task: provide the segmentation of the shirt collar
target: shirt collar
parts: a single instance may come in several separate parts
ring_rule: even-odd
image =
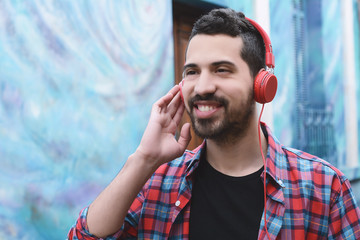
[[[274,180],[274,182],[277,186],[277,188],[281,188],[285,187],[285,186],[281,179],[281,172],[280,170],[282,165],[286,163],[286,158],[284,152],[280,143],[272,133],[269,127],[265,123],[261,122],[262,128],[267,139],[268,144],[266,160],[266,170],[267,176]],[[200,159],[201,153],[205,151],[206,145],[206,140],[204,140],[201,145],[200,145],[195,149],[191,151],[187,150],[183,156],[183,160],[184,160],[187,166],[186,171],[186,176],[190,176],[197,167]]]
[[[204,140],[198,147],[191,151],[187,150],[183,156],[186,159],[184,159],[187,166],[186,171],[186,176],[187,176],[191,175],[193,171],[197,168],[202,152],[204,152],[206,147],[206,140]]]
[[[282,169],[282,166],[286,164],[286,157],[281,144],[277,138],[273,135],[270,129],[266,124],[262,122],[261,124],[263,127],[263,131],[266,131],[268,146],[267,150],[266,163],[266,168],[267,176],[271,177],[274,181],[279,187],[285,187],[284,183],[282,182],[282,178],[280,169]]]

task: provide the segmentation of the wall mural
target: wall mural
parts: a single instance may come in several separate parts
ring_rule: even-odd
[[[173,51],[171,1],[151,1],[145,0],[127,1],[23,1],[0,0],[0,178],[0,239],[64,239],[81,208],[89,204],[102,189],[117,173],[128,156],[137,146],[148,119],[152,103],[173,85]]]

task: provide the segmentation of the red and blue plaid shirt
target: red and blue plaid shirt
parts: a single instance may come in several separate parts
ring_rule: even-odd
[[[325,161],[309,154],[282,146],[267,127],[268,137],[267,168],[267,226],[271,239],[360,239],[360,211],[355,201],[348,179],[337,169]],[[189,239],[189,227],[192,179],[193,172],[197,168],[204,143],[193,151],[186,151],[182,157],[160,167],[152,176],[134,201],[129,211],[122,228],[115,234],[105,239]],[[87,207],[81,213],[76,223],[69,232],[68,239],[81,239],[88,240],[97,238],[89,233],[86,221]],[[267,239],[263,215],[257,239]]]

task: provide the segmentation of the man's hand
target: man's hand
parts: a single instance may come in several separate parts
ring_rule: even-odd
[[[153,105],[151,115],[146,129],[143,136],[140,144],[135,153],[135,154],[139,156],[155,167],[158,167],[162,164],[170,161],[182,155],[184,152],[191,139],[190,130],[190,124],[188,123],[184,124],[181,130],[179,139],[175,140],[175,134],[185,109],[185,107],[181,99],[178,85],[176,85],[164,96],[161,98]]]
[[[87,215],[87,223],[89,231],[93,234],[99,237],[105,237],[119,230],[132,203],[143,186],[156,169],[162,164],[182,155],[191,138],[190,133],[190,124],[185,124],[182,128],[178,142],[174,135],[179,124],[185,108],[181,100],[179,90],[179,86],[175,86],[163,97],[158,100],[153,106],[149,122],[140,144],[135,153],[129,156],[128,160],[118,174],[113,180],[95,200],[90,206]]]

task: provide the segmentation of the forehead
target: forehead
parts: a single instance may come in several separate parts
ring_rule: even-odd
[[[233,61],[242,60],[240,54],[241,49],[243,45],[242,37],[233,37],[226,35],[220,34],[216,35],[212,35],[198,34],[193,37],[190,41],[187,49],[186,56],[186,63],[194,63],[209,62],[213,62],[221,60]]]

